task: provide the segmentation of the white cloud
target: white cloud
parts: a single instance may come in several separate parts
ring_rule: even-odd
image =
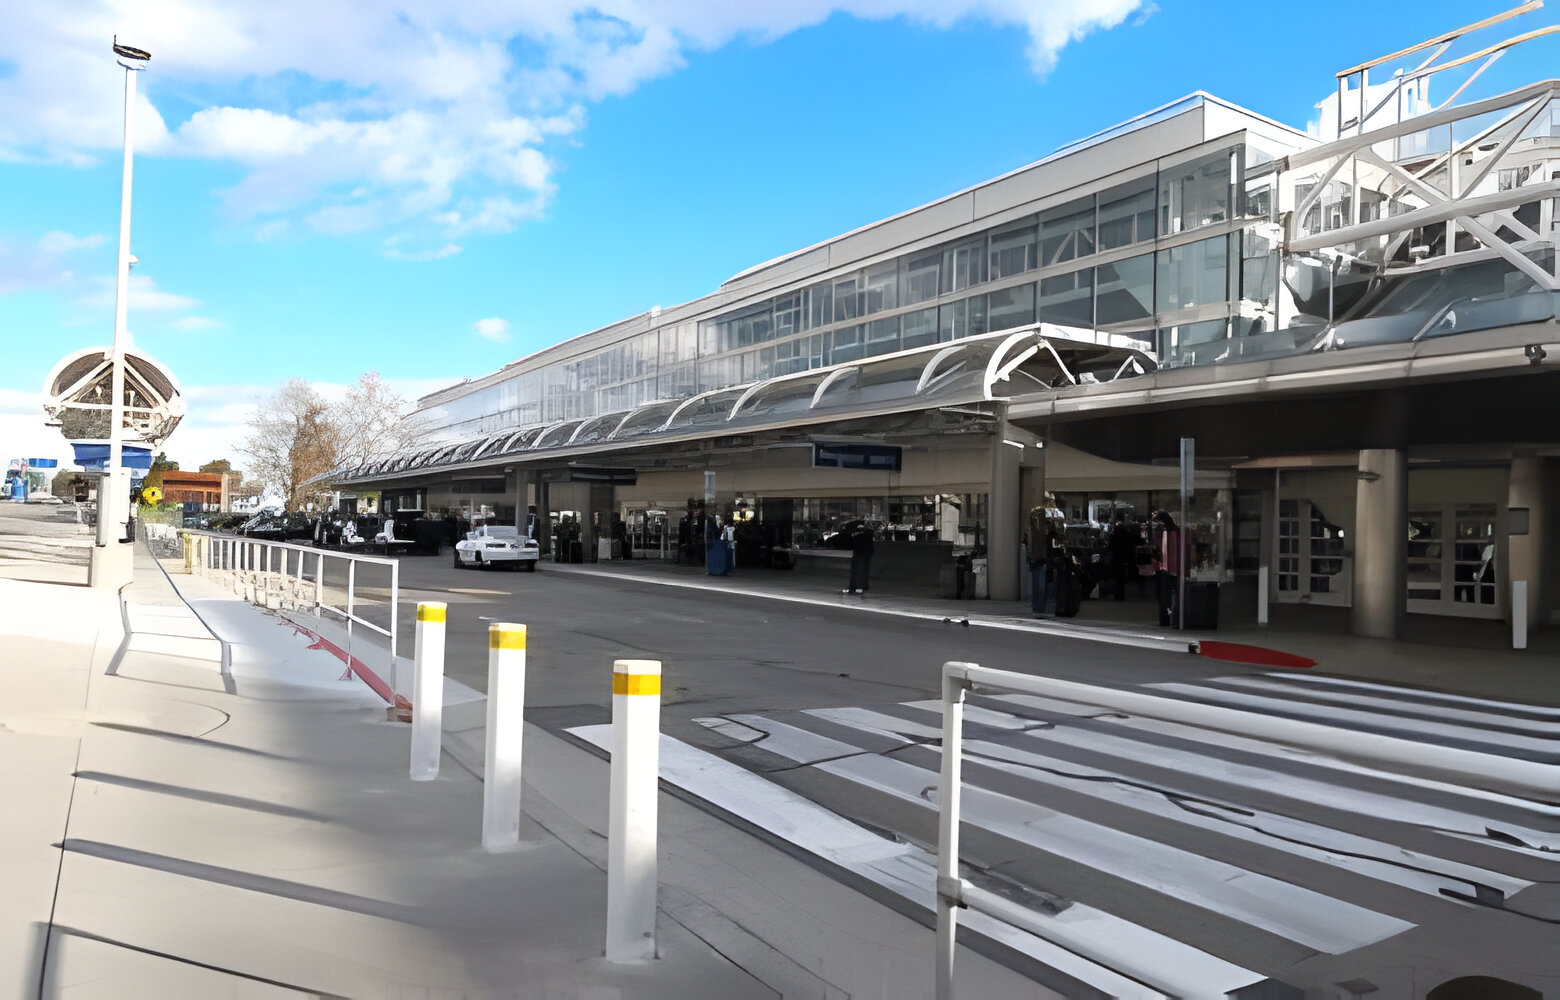
[[[585,107],[677,70],[692,52],[712,50],[739,40],[766,42],[841,13],[865,19],[903,18],[936,29],[973,19],[1023,31],[1035,72],[1047,73],[1065,45],[1152,8],[1150,0],[799,0],[749,5],[721,0],[492,0],[427,0],[411,5],[193,0],[130,4],[119,0],[81,0],[62,18],[51,4],[13,4],[0,46],[0,161],[84,164],[117,153],[121,143],[123,71],[110,59],[103,40],[115,34],[152,52],[136,104],[136,144],[141,153],[219,160],[238,165],[243,176],[222,198],[234,218],[255,223],[257,236],[273,235],[289,222],[332,233],[388,228],[443,229],[443,237],[507,230],[545,211],[554,193],[556,167],[546,147],[585,128]],[[193,99],[200,109],[171,126],[157,109]]]
[[[199,305],[200,301],[191,297],[164,291],[158,288],[154,279],[148,275],[132,274],[129,279],[129,298],[128,307],[130,311],[152,311],[188,309]],[[83,305],[114,307],[116,298],[116,288],[113,278],[103,278],[98,281],[100,290],[82,299]]]
[[[67,265],[64,258],[81,251],[94,249],[103,244],[105,238],[100,234],[79,236],[56,230],[46,232],[31,246],[18,246],[0,238],[0,294],[38,288],[67,285],[75,280],[75,273]]]
[[[475,321],[472,325],[478,336],[493,342],[503,342],[509,339],[509,324],[507,320],[500,318],[487,318]]]
[[[105,237],[101,234],[91,234],[79,237],[62,231],[54,230],[44,234],[38,241],[38,248],[42,253],[52,256],[59,256],[79,250],[95,248],[103,244]]]
[[[438,248],[414,252],[403,251],[393,246],[384,252],[384,256],[390,259],[408,261],[427,261],[443,259],[461,253],[463,248],[459,245],[450,243]]]
[[[195,315],[191,315],[180,318],[172,323],[173,327],[180,330],[186,331],[203,330],[220,328],[226,325],[221,321],[210,317]]]

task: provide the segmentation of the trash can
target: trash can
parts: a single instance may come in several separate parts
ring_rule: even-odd
[[[613,540],[609,538],[599,538],[597,541],[597,557],[598,561],[611,561],[613,558]]]
[[[1184,620],[1186,629],[1216,630],[1218,626],[1218,610],[1220,585],[1216,582],[1204,582],[1188,581],[1186,585],[1186,612]]]
[[[988,572],[988,563],[986,558],[972,559],[972,569],[974,580],[973,595],[974,599],[987,599],[989,595]]]

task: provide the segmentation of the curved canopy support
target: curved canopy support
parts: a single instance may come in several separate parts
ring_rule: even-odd
[[[836,382],[848,375],[860,376],[861,368],[858,364],[832,370],[820,383],[814,394],[809,408],[814,409],[818,407],[828,389]]]

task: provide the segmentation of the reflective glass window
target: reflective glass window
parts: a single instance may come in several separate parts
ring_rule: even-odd
[[[1098,242],[1101,250],[1128,246],[1154,238],[1155,194],[1156,189],[1151,177],[1099,195]]]
[[[863,355],[865,330],[862,324],[834,330],[832,336],[831,365],[860,359]]]
[[[942,274],[942,292],[946,293],[961,290],[986,281],[985,237],[982,235],[971,240],[967,240],[945,247],[943,251]]]
[[[852,320],[863,315],[864,296],[859,275],[853,275],[835,280],[833,287],[834,321],[841,322]]]
[[[1098,328],[1105,329],[1124,324],[1141,324],[1152,316],[1154,299],[1153,254],[1148,254],[1097,267],[1096,272],[1096,321]]]
[[[901,318],[901,347],[907,349],[934,343],[938,340],[938,308],[932,307],[905,314]]]
[[[1039,289],[1038,319],[1042,321],[1061,325],[1088,328],[1093,328],[1093,269],[1085,268],[1078,271],[1041,279]]]
[[[879,355],[899,350],[900,321],[898,317],[874,320],[867,324],[866,341],[866,354],[871,355]]]
[[[1049,266],[1092,254],[1095,250],[1095,200],[1091,197],[1053,208],[1041,213],[1039,224],[1039,254],[1040,266]]]
[[[994,332],[1019,326],[1034,322],[1035,310],[1035,288],[1032,283],[994,292],[988,294],[987,316],[990,330]]]
[[[1162,322],[1169,322],[1164,318],[1178,312],[1210,306],[1222,306],[1228,301],[1227,280],[1227,237],[1219,237],[1158,251],[1157,311],[1161,314]]]
[[[1160,345],[1159,354],[1165,364],[1188,364],[1207,363],[1218,360],[1227,351],[1228,323],[1224,318],[1193,323],[1179,324],[1162,327],[1159,332]]]
[[[1038,252],[1036,221],[1032,218],[996,230],[990,235],[988,279],[994,281],[1004,277],[1020,274],[1037,266]]]
[[[864,280],[866,301],[866,313],[870,314],[895,309],[897,304],[898,269],[896,260],[866,269]]]
[[[773,335],[776,339],[787,337],[802,330],[802,296],[800,291],[789,295],[777,297],[774,301],[773,312]]]
[[[945,305],[939,308],[939,341],[948,341],[986,333],[986,296],[980,295],[974,297]]]
[[[657,379],[656,394],[659,399],[675,399],[693,395],[697,389],[696,367],[692,361],[669,367],[664,367]]]
[[[938,250],[916,256],[908,256],[901,261],[901,276],[900,299],[902,305],[910,305],[935,299],[939,293],[939,275],[942,255]]]
[[[807,302],[807,323],[809,328],[816,328],[829,325],[833,322],[832,295],[832,285],[829,281],[810,286],[805,292]]]
[[[1223,221],[1230,217],[1230,204],[1238,161],[1233,150],[1227,148],[1186,163],[1163,168],[1159,174],[1160,235],[1170,235],[1190,229]]]

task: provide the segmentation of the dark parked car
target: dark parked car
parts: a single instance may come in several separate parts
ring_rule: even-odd
[[[256,539],[305,543],[311,542],[314,532],[313,519],[301,512],[288,512],[274,513],[269,512],[260,514],[246,522],[239,530],[239,534]]]

